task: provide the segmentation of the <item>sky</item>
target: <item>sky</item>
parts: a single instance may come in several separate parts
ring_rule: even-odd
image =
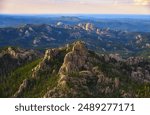
[[[0,14],[150,14],[150,0],[0,0]]]

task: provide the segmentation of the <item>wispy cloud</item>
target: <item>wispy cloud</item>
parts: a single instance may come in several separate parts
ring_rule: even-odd
[[[39,4],[43,4],[58,3],[82,3],[93,4],[91,3],[96,4],[107,4],[107,5],[115,3],[116,4],[126,4],[124,5],[129,4],[134,4],[145,5],[150,3],[150,0],[33,0],[35,1],[27,0],[0,0],[0,3],[8,3],[12,4],[10,3],[19,4],[24,4],[22,3],[27,4],[36,4],[34,5]]]
[[[0,9],[3,7],[4,1],[5,0],[0,0]]]
[[[150,6],[150,0],[0,0],[0,13],[121,13],[126,14],[131,13],[150,14],[150,10],[148,7],[149,4]]]
[[[150,5],[150,0],[134,0],[136,6],[137,5],[146,5],[144,6]]]

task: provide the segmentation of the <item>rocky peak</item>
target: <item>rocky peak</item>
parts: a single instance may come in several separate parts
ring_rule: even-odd
[[[86,27],[85,25],[87,31],[90,30],[94,30],[94,25],[90,23],[86,23]]]
[[[31,58],[38,57],[39,57],[38,54],[39,53],[34,50],[28,50],[17,48],[9,47],[5,50],[4,50],[0,53],[0,57],[1,57],[5,55],[8,55],[12,57],[10,58],[13,58],[18,59],[31,61],[33,59]]]
[[[126,61],[126,63],[130,65],[134,65],[144,61],[144,58],[142,57],[129,57]]]
[[[74,43],[72,51],[76,53],[80,53],[78,54],[83,55],[85,54],[86,55],[88,51],[86,46],[84,42],[82,41],[78,41]]]
[[[84,68],[87,58],[88,51],[86,47],[84,42],[78,41],[74,43],[73,46],[72,51],[66,54],[65,59],[64,57],[64,62],[59,71],[59,74],[62,74],[74,72],[78,71],[82,68]]]
[[[45,51],[44,59],[42,60],[47,60],[45,59],[49,60],[57,55],[59,51],[56,49],[49,49]]]
[[[84,23],[86,24],[79,23],[78,26],[87,31],[91,31],[95,30],[95,28],[93,24],[89,23]]]
[[[21,85],[20,86],[18,90],[13,96],[14,97],[20,97],[23,91],[28,87],[29,87],[30,81],[26,79],[25,79]]]
[[[9,54],[13,57],[16,58],[18,58],[18,55],[12,47],[8,47],[7,52]]]
[[[74,43],[73,44],[72,49],[65,55],[63,64],[62,65],[59,70],[59,78],[57,86],[47,92],[44,96],[45,97],[67,97],[68,94],[72,96],[70,97],[74,97],[81,93],[80,91],[81,89],[85,91],[85,95],[82,91],[83,95],[94,96],[92,95],[106,94],[110,94],[115,91],[114,90],[118,89],[120,85],[120,81],[119,78],[116,77],[115,79],[107,77],[101,70],[98,66],[94,66],[93,62],[95,63],[97,62],[96,57],[93,53],[93,56],[90,51],[88,51],[84,42],[78,41]],[[112,86],[109,85],[112,84]]]
[[[61,22],[57,22],[56,26],[60,26],[58,27],[65,25]]]
[[[122,61],[123,61],[122,56],[121,58],[120,54],[116,53],[117,54],[109,54],[109,58],[112,59],[116,60],[117,62]]]
[[[149,62],[142,62],[143,58],[134,57],[127,59],[128,61],[122,59],[119,54],[99,55],[92,51],[88,50],[85,43],[81,41],[78,41],[72,44],[68,44],[64,47],[53,49],[49,49],[45,51],[45,54],[41,61],[32,71],[31,78],[25,79],[21,85],[20,84],[19,90],[15,93],[14,97],[21,97],[26,90],[28,92],[29,88],[32,91],[37,91],[36,86],[41,85],[35,83],[43,80],[42,85],[44,86],[42,90],[43,94],[39,96],[50,97],[104,97],[102,96],[109,97],[116,97],[116,94],[119,94],[119,97],[135,97],[136,95],[129,91],[124,89],[124,84],[128,86],[127,80],[130,79],[136,82],[149,83],[150,79],[150,69]],[[125,76],[128,77],[129,78],[125,78]]]
[[[59,49],[49,49],[45,51],[45,54],[43,60],[33,69],[32,70],[32,76],[33,78],[37,77],[37,75],[39,72],[40,71],[44,70],[49,69],[51,65],[50,64],[51,60],[55,58],[56,58],[57,54],[59,53]]]

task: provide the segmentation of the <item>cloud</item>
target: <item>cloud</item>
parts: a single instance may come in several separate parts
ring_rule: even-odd
[[[0,9],[2,9],[4,1],[5,0],[0,0]]]
[[[111,13],[117,13],[122,14],[120,13],[126,14],[130,13],[134,14],[138,13],[143,14],[150,14],[150,13],[147,6],[148,5],[150,0],[0,0],[0,13],[28,13],[32,14],[37,13],[35,14],[46,13]]]
[[[27,4],[31,5],[32,3],[32,5],[45,4],[53,4],[53,3],[57,4],[61,3],[62,4],[70,3],[74,3],[89,4],[102,4],[109,5],[118,4],[122,4],[126,5],[135,3],[137,4],[141,4],[141,1],[146,1],[143,3],[148,3],[146,2],[150,0],[33,0],[33,1],[31,0],[0,0],[0,2],[3,1],[4,1],[3,4],[3,5],[8,4],[18,4],[16,5],[23,4]]]
[[[136,6],[137,5],[146,5],[144,6],[150,5],[150,0],[134,0]]]

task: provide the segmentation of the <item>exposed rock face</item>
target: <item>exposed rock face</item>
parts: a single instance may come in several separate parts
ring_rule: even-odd
[[[94,30],[94,25],[90,23],[86,23],[85,27],[87,31],[92,30]]]
[[[19,59],[27,60],[31,60],[35,57],[39,57],[37,55],[39,54],[33,50],[26,50],[17,48],[15,49],[11,47],[8,47],[6,51],[3,51],[0,55],[1,58],[2,56],[7,54],[11,56],[12,58]]]
[[[29,31],[27,29],[25,32],[25,37],[29,37],[30,35]]]
[[[79,72],[79,71],[82,67],[83,69],[86,64],[87,56],[87,54],[88,52],[83,42],[76,42],[73,47],[72,51],[67,54],[66,55],[64,59],[64,62],[61,68],[60,69],[59,74],[62,74],[75,72]]]
[[[57,58],[57,56],[59,52],[59,50],[57,49],[49,49],[45,51],[45,54],[43,59],[32,71],[32,77],[34,78],[39,76],[36,75],[40,72],[38,71],[43,71],[49,69],[51,65],[52,64],[50,64],[52,59]]]
[[[137,63],[143,62],[143,57],[129,57],[126,62],[127,64],[132,65],[139,64]]]
[[[3,75],[3,76],[8,74],[10,72],[17,68],[17,67],[22,66],[22,65],[32,61],[38,58],[39,57],[38,52],[37,52],[33,50],[26,50],[18,48],[16,48],[8,47],[8,48],[1,51],[0,54],[0,77],[2,73]]]
[[[19,50],[18,48],[16,52],[12,47],[8,47],[5,51],[4,49],[0,54],[0,58],[1,57],[7,54],[11,56],[13,57],[11,58],[18,58],[19,54],[21,54],[20,48]]]
[[[131,57],[126,60],[126,64],[132,66],[131,71],[130,69],[131,73],[131,78],[135,80],[133,81],[136,81],[140,83],[150,83],[150,63],[147,61],[142,57]]]
[[[8,47],[8,53],[15,58],[19,57],[18,56],[18,54],[10,47]]]
[[[80,23],[79,25],[78,23],[78,26],[87,31],[91,31],[96,30],[96,29],[93,24],[89,23],[85,23],[85,24]]]
[[[71,51],[66,54],[63,64],[60,69],[59,72],[60,80],[59,78],[58,84],[55,88],[47,92],[44,97],[86,97],[84,96],[91,97],[96,97],[99,95],[106,94],[104,95],[109,95],[114,92],[118,87],[119,89],[120,82],[118,78],[113,79],[106,76],[103,73],[97,66],[95,68],[94,65],[91,63],[96,63],[99,61],[98,60],[91,57],[86,47],[84,42],[83,42],[77,41],[79,42],[74,43]],[[110,87],[110,84],[114,84],[112,85]]]
[[[122,61],[123,61],[122,57],[118,54],[109,54],[109,58],[112,59],[116,60],[117,62]]]
[[[53,71],[51,70],[52,66],[51,62],[56,58],[57,58],[57,54],[58,55],[60,50],[58,49],[49,49],[45,51],[45,54],[43,58],[39,64],[35,67],[32,69],[32,74],[30,79],[25,79],[21,85],[20,86],[18,90],[14,95],[13,97],[21,97],[22,95],[25,91],[26,90],[31,88],[35,81],[40,79],[42,74],[48,73],[47,74],[47,75],[41,77],[46,77],[46,76],[50,77],[49,73],[50,74],[53,74],[54,69]]]
[[[48,61],[53,58],[57,55],[59,51],[56,49],[48,49],[50,50],[46,50],[43,60],[48,60]]]
[[[56,25],[60,27],[64,25],[62,22],[57,22],[57,24]]]
[[[143,40],[142,36],[141,35],[137,35],[135,38],[136,40],[136,44],[140,44]]]
[[[113,62],[111,61],[120,62],[124,62],[126,60],[122,59],[122,57],[118,54],[112,54],[106,55],[102,54],[101,56],[104,60],[106,62]]]
[[[22,93],[25,89],[29,87],[30,83],[30,81],[26,79],[25,79],[21,85],[20,84],[19,90],[15,93],[13,97],[20,97]]]
[[[18,90],[14,95],[14,97],[21,97],[26,91],[33,90],[37,87],[33,86],[36,85],[37,86],[41,79],[43,83],[48,83],[44,88],[40,94],[40,96],[48,98],[51,97],[57,98],[60,97],[138,97],[137,91],[133,91],[128,81],[133,80],[133,83],[138,84],[145,84],[150,83],[150,62],[146,61],[141,57],[132,57],[126,60],[121,58],[119,54],[101,55],[95,53],[95,52],[88,50],[85,43],[81,41],[78,41],[70,45],[71,44],[67,44],[66,47],[62,47],[57,49],[50,49],[46,50],[42,60],[36,67],[32,69],[31,78],[24,80],[20,86]],[[11,51],[11,54],[14,55],[14,51]],[[57,80],[52,79],[50,78],[57,78]],[[51,79],[52,81],[47,81]],[[53,86],[54,81],[55,83]],[[129,84],[129,89],[128,87]]]
[[[140,83],[144,82],[142,83],[146,82],[144,83],[150,83],[150,68],[146,68],[144,69],[140,67],[136,67],[138,68],[134,68],[134,69],[131,73],[131,77],[136,81],[140,82]]]
[[[147,47],[145,48],[150,48],[150,44],[148,43],[147,42],[145,46]]]

